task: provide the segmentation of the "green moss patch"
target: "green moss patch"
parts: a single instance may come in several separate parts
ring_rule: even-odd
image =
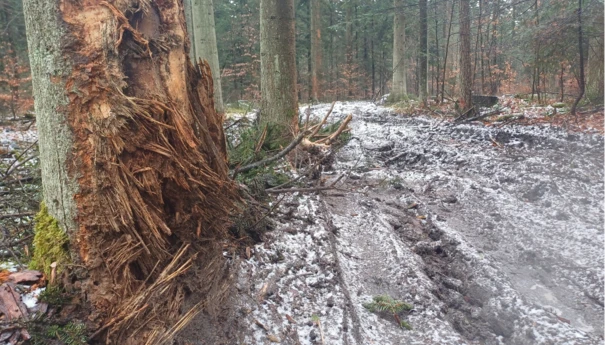
[[[69,239],[66,233],[60,228],[56,219],[49,214],[46,206],[42,201],[40,210],[34,219],[35,224],[34,228],[33,253],[33,257],[29,264],[30,268],[42,271],[49,277],[51,271],[50,264],[57,261],[57,271],[60,272],[65,266],[71,262],[69,252]]]

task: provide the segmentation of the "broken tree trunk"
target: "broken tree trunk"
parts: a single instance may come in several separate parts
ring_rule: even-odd
[[[190,56],[195,65],[201,59],[208,61],[212,74],[214,92],[213,97],[215,106],[215,110],[219,113],[224,113],[224,109],[221,84],[221,77],[215,29],[214,11],[213,0],[187,0],[183,2],[185,10],[188,32],[190,40]]]
[[[154,1],[132,0],[69,2],[57,0],[24,0],[24,6],[39,135],[44,198],[49,213],[69,236],[72,265],[67,269],[90,309],[90,326],[99,329],[94,336],[108,344],[158,343],[170,338],[197,311],[220,303],[225,284],[225,267],[220,244],[225,238],[225,221],[234,197],[233,184],[229,181],[222,124],[214,109],[211,91],[213,86],[208,64],[193,66],[189,60],[185,19],[181,0]],[[181,310],[187,291],[195,293],[199,302],[193,310]]]

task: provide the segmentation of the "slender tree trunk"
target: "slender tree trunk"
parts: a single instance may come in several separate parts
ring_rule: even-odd
[[[196,65],[199,59],[207,60],[210,66],[213,78],[214,92],[213,96],[216,110],[219,114],[224,112],[221,83],[221,77],[218,53],[215,28],[213,0],[185,0],[184,4],[187,21],[187,28],[190,35],[190,55]]]
[[[475,56],[473,67],[473,81],[476,80],[476,74],[478,63],[479,54],[481,53],[482,55],[482,47],[483,43],[481,40],[481,47],[480,44],[480,38],[482,35],[482,16],[483,14],[482,9],[483,1],[479,0],[479,6],[478,25],[476,38],[475,45],[474,58]]]
[[[310,4],[311,10],[310,26],[311,30],[311,98],[313,102],[317,102],[319,100],[320,88],[320,82],[322,79],[322,55],[321,32],[321,4],[320,0],[311,0]]]
[[[455,0],[452,0],[452,4],[450,14],[447,36],[444,55],[443,70],[442,84],[441,91],[441,103],[445,102],[444,101],[445,87],[445,82],[447,67],[448,56],[451,36],[451,32],[453,21],[455,4]]]
[[[188,56],[186,26],[181,2],[177,0],[79,3],[56,0],[25,0],[24,5],[38,128],[44,199],[49,214],[69,236],[73,266],[63,267],[71,277],[64,282],[79,281],[70,288],[81,292],[82,299],[93,309],[88,321],[100,328],[96,340],[111,344],[132,344],[157,343],[170,338],[176,324],[187,310],[180,310],[185,304],[196,305],[190,312],[198,312],[206,302],[220,303],[224,296],[225,263],[222,253],[222,242],[226,239],[225,226],[234,192],[228,179],[221,119],[216,113],[211,96],[212,81],[208,64],[193,67]],[[194,303],[186,297],[187,291],[196,291]],[[201,276],[210,284],[198,284]],[[161,43],[169,36],[170,44]]]
[[[390,99],[394,102],[407,98],[407,86],[406,75],[407,67],[405,53],[405,21],[404,6],[405,2],[401,0],[394,0],[395,11],[394,18],[394,32],[393,55],[393,83],[390,95]]]
[[[492,20],[493,23],[492,28],[492,34],[488,56],[493,60],[488,59],[488,67],[490,86],[490,94],[493,95],[497,94],[498,84],[497,76],[494,76],[493,69],[492,67],[497,66],[497,34],[500,21],[500,2],[496,1],[494,5]]]
[[[579,58],[579,73],[578,78],[579,93],[573,104],[571,108],[571,114],[576,115],[577,106],[583,97],[585,92],[585,82],[584,59],[584,49],[583,38],[582,15],[582,0],[578,0],[578,36]]]
[[[346,19],[345,46],[345,56],[346,65],[348,70],[352,70],[353,56],[353,42],[352,19],[352,1],[349,0],[345,5],[346,7],[346,14],[345,21]],[[353,95],[351,75],[350,76],[350,72],[346,77],[347,78],[346,82],[347,94],[349,97]],[[338,81],[338,75],[337,78]]]
[[[428,35],[427,12],[427,0],[419,0],[419,12],[420,18],[419,22],[420,26],[419,63],[419,96],[425,106],[427,106],[428,88]]]
[[[470,5],[469,0],[460,0],[460,11],[459,15],[460,19],[460,42],[461,46],[460,55],[461,85],[461,95],[462,101],[461,107],[463,112],[473,107],[472,100],[472,74],[470,45]]]
[[[261,106],[260,125],[270,124],[276,131],[276,135],[285,141],[289,141],[298,130],[298,109],[296,67],[295,32],[294,0],[261,0],[260,7],[260,34],[261,38],[260,47],[261,69]]]
[[[605,53],[603,35],[599,37],[593,37],[589,42],[589,51],[587,59],[586,92],[586,96],[589,101],[598,104],[603,102],[604,98],[604,66],[603,62]],[[599,16],[597,23],[602,29],[603,25],[603,16]]]
[[[564,98],[564,78],[565,64],[563,63],[561,63],[561,68],[559,78],[560,96],[560,102],[563,102]]]
[[[438,3],[433,4],[434,8],[435,40],[435,61],[434,65],[436,69],[434,73],[435,81],[435,86],[432,92],[435,96],[435,98],[438,102],[439,87],[440,81],[440,67],[441,63],[440,58],[439,32],[438,8]]]

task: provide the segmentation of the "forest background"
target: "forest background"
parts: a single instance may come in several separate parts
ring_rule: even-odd
[[[402,11],[405,24],[405,54],[407,94],[412,98],[419,95],[421,50],[418,1],[353,0],[344,1],[296,0],[296,50],[298,98],[302,103],[312,99],[312,62],[319,65],[317,77],[318,101],[365,99],[375,100],[390,92],[393,68],[393,16],[396,11]],[[540,102],[571,101],[579,94],[580,59],[578,36],[578,2],[567,0],[471,0],[471,59],[473,75],[473,93],[489,95],[521,95]],[[243,104],[256,105],[260,99],[260,35],[259,0],[214,0],[218,52],[224,102],[236,107]],[[3,0],[0,5],[0,115],[7,118],[34,111],[21,0]],[[457,0],[432,0],[427,4],[428,66],[428,92],[435,101],[454,100],[460,91],[460,43]],[[582,104],[603,104],[603,3],[597,0],[581,0],[582,7],[583,43],[586,90]],[[319,37],[317,49],[312,49],[312,31]]]

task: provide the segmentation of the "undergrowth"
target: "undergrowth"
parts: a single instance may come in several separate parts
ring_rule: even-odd
[[[29,343],[33,345],[64,344],[65,345],[84,345],[88,344],[88,340],[86,326],[80,322],[73,321],[64,325],[52,324],[41,328],[36,331],[32,332],[32,337]]]
[[[379,313],[391,314],[395,319],[399,326],[406,329],[410,330],[413,328],[405,321],[400,319],[400,313],[414,309],[413,306],[400,300],[396,300],[391,297],[386,295],[373,296],[373,301],[368,303],[364,303],[363,307],[370,311],[370,312]]]

